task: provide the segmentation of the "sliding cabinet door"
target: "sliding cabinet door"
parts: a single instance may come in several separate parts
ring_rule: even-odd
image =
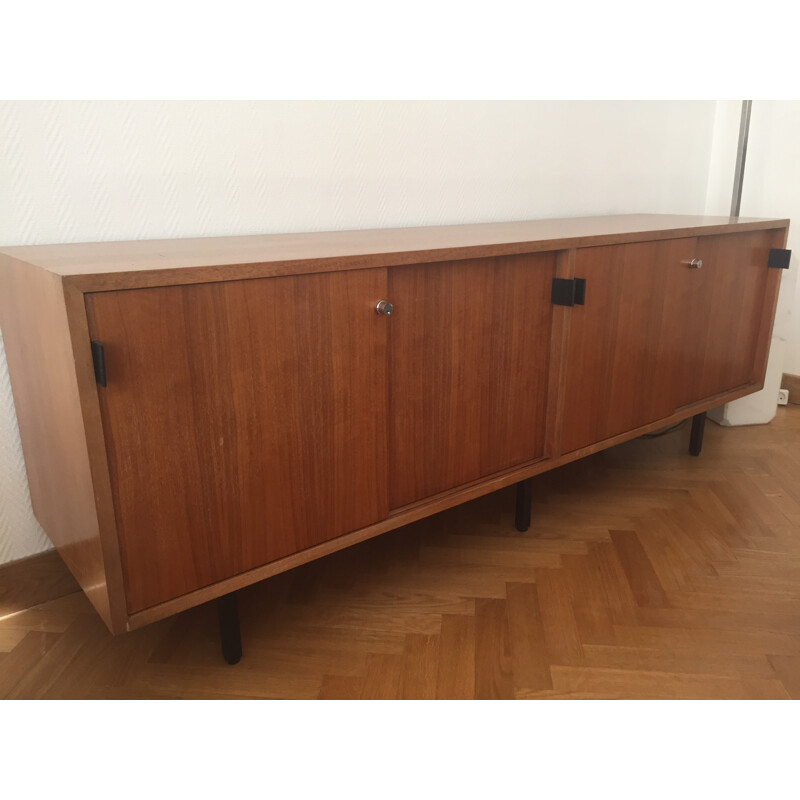
[[[684,262],[695,256],[696,239],[679,239],[578,249],[576,257],[575,276],[586,280],[585,303],[570,309],[569,344],[566,360],[566,390],[564,396],[562,452],[571,452],[671,415],[676,407],[672,381],[681,362],[683,316],[674,313],[678,277],[689,271]]]
[[[675,407],[687,405],[761,380],[757,367],[757,347],[768,346],[769,337],[758,338],[764,319],[765,292],[773,290],[781,271],[767,268],[769,252],[773,239],[772,230],[698,238],[694,256],[702,261],[702,268],[682,270],[678,290],[672,294],[671,315],[679,326],[678,338],[682,359],[676,382]]]
[[[387,270],[375,269],[344,272],[100,293],[86,296],[92,337],[104,345],[108,386],[99,390],[126,582],[128,610],[132,613],[381,520],[387,515],[386,404],[387,318],[375,314],[375,303],[387,295]]]
[[[390,322],[390,504],[394,509],[520,464],[534,461],[544,456],[545,407],[552,317],[551,283],[555,273],[555,253],[544,253],[396,267],[390,270],[389,295],[395,309]]]

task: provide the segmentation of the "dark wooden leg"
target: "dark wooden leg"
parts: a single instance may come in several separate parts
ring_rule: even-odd
[[[242,656],[241,638],[236,594],[232,592],[217,599],[217,603],[222,653],[228,664],[235,664],[239,662]]]
[[[706,412],[694,416],[692,420],[689,451],[690,455],[695,456],[699,456],[702,449],[704,430],[706,418]]]
[[[516,488],[516,507],[515,524],[518,531],[523,532],[529,530],[531,516],[532,494],[532,477],[517,483]]]

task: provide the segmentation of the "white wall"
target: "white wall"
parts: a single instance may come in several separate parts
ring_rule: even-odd
[[[704,213],[716,109],[714,102],[205,102],[21,103],[0,103],[0,245],[434,224],[634,212]],[[45,549],[49,544],[31,515],[4,354],[0,351],[0,564]]]

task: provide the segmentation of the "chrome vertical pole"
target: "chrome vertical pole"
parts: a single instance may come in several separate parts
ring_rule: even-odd
[[[737,218],[740,214],[743,180],[749,131],[752,100],[743,100],[742,105],[737,153],[732,198],[730,215]]]

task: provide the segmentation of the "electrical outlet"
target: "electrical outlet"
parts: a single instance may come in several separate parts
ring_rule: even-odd
[[[778,405],[787,405],[788,401],[789,393],[787,389],[780,389],[778,393]]]

